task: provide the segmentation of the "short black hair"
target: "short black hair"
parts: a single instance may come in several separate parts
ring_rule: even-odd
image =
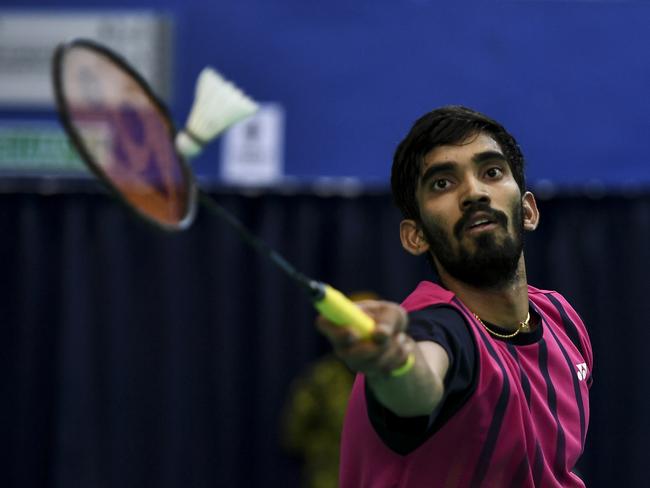
[[[425,155],[438,146],[459,144],[474,134],[484,133],[490,136],[498,143],[505,155],[514,178],[523,196],[525,190],[524,157],[514,137],[499,123],[483,114],[463,106],[446,106],[434,110],[421,117],[415,122],[410,131],[397,147],[393,161],[391,177],[391,184],[393,199],[405,218],[420,221],[420,216],[416,193],[422,163]]]

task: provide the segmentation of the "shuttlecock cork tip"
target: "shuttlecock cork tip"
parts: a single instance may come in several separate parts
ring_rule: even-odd
[[[237,86],[223,78],[217,71],[209,67],[205,67],[198,77],[195,93],[195,98],[185,128],[179,132],[176,138],[176,147],[180,154],[187,158],[192,158],[199,154],[203,147],[232,125],[257,111],[259,107],[257,103],[240,90]]]

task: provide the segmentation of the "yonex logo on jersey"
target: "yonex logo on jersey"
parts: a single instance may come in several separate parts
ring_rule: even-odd
[[[588,371],[586,363],[580,363],[576,365],[577,371],[577,376],[580,381],[582,381],[586,379]]]

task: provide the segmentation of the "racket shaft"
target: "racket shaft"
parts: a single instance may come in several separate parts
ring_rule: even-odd
[[[374,329],[375,324],[373,319],[364,312],[353,302],[339,291],[326,284],[324,286],[324,296],[314,301],[315,308],[324,316],[332,322],[338,325],[347,327],[351,329],[362,338],[366,338],[371,334]]]
[[[201,191],[200,199],[211,213],[220,217],[235,230],[242,240],[262,255],[267,257],[273,263],[303,288],[309,295],[316,309],[324,316],[337,325],[349,327],[362,338],[368,338],[375,326],[374,320],[365,313],[355,304],[339,291],[326,284],[309,279],[299,272],[278,253],[258,238],[249,232],[247,228],[227,210],[218,204],[208,195]]]

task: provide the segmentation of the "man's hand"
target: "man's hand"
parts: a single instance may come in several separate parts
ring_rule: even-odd
[[[370,377],[375,376],[389,376],[392,371],[404,365],[415,346],[414,342],[405,332],[408,322],[408,316],[405,310],[397,304],[389,302],[371,300],[356,303],[362,310],[373,318],[376,324],[375,330],[369,338],[362,339],[353,332],[345,327],[339,326],[320,316],[316,319],[316,326],[330,341],[335,352],[346,364],[351,370],[363,373]]]

